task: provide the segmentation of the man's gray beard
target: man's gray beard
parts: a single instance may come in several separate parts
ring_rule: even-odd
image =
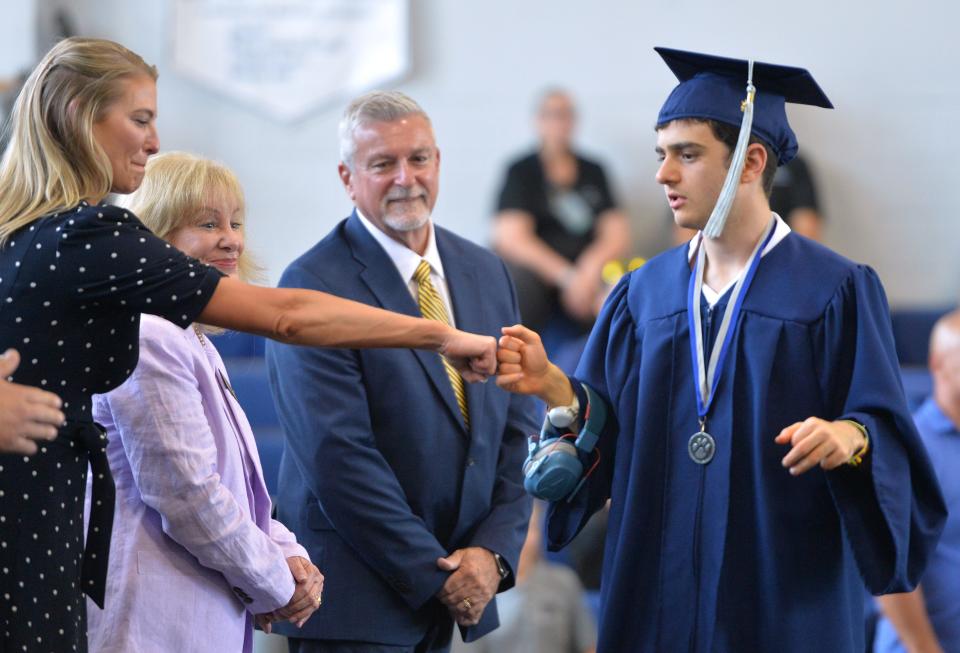
[[[391,229],[398,232],[406,232],[418,230],[427,224],[430,219],[430,212],[428,211],[419,219],[414,221],[404,218],[397,218],[388,215],[384,216],[384,223]]]

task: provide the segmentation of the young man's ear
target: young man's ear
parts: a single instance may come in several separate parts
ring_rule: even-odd
[[[741,183],[751,183],[757,180],[761,179],[768,160],[766,148],[761,143],[750,143],[747,148],[742,176],[741,177]]]

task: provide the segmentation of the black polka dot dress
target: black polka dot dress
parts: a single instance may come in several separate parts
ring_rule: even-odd
[[[113,509],[113,483],[106,460],[104,434],[91,418],[91,394],[105,393],[122,384],[137,364],[140,313],[152,313],[185,327],[195,320],[211,297],[221,275],[216,270],[190,258],[152,234],[135,216],[115,206],[82,204],[74,209],[37,220],[14,234],[0,252],[0,351],[12,346],[21,353],[21,364],[10,380],[56,392],[63,400],[67,420],[56,440],[44,444],[33,457],[0,454],[0,652],[86,652],[85,592],[102,604]],[[93,498],[89,525],[85,539],[83,513],[88,465],[92,471]]]

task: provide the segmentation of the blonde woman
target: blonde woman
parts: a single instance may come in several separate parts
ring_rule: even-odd
[[[184,328],[195,322],[256,333],[296,344],[356,347],[402,347],[434,350],[449,357],[468,380],[476,380],[495,371],[495,339],[463,333],[443,323],[390,313],[313,291],[256,288],[189,257],[151,233],[131,211],[104,203],[107,193],[131,193],[140,186],[148,158],[158,151],[156,69],[122,46],[106,40],[71,38],[56,44],[32,72],[18,98],[12,116],[10,142],[0,166],[0,347],[16,346],[24,361],[8,380],[53,391],[61,397],[66,418],[56,440],[43,444],[32,458],[0,454],[0,650],[52,652],[86,651],[85,593],[103,607],[115,488],[105,452],[106,437],[91,417],[91,395],[116,389],[136,368],[140,315],[148,312]],[[88,462],[92,469],[92,496],[89,526],[84,541],[82,512]]]
[[[107,430],[107,453],[118,496],[115,512],[104,610],[87,600],[90,650],[104,653],[132,651],[251,651],[254,616],[265,625],[280,617],[301,624],[317,608],[323,579],[291,532],[273,519],[252,430],[233,394],[222,360],[206,334],[211,328],[195,324],[182,327],[158,316],[144,315],[139,326],[140,361],[130,377],[111,393],[94,396],[93,416]],[[246,282],[255,268],[245,251],[243,192],[233,172],[217,163],[182,153],[167,153],[149,160],[142,186],[123,203],[153,232],[196,260]]]

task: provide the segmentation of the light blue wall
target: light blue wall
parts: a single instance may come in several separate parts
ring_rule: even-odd
[[[703,0],[483,0],[412,0],[413,71],[398,87],[418,99],[433,117],[443,155],[441,192],[435,219],[478,242],[486,242],[490,210],[504,161],[530,144],[530,109],[534,92],[547,84],[564,84],[579,97],[584,150],[600,155],[612,171],[616,187],[637,224],[639,250],[648,254],[662,235],[666,208],[654,181],[653,124],[658,107],[675,82],[651,49],[659,44],[809,67],[838,110],[791,109],[795,130],[819,180],[829,225],[827,239],[835,249],[878,268],[894,304],[954,302],[960,290],[960,257],[956,253],[960,176],[960,119],[958,5],[948,0],[906,3],[746,0],[720,3]],[[338,104],[294,125],[277,123],[180,77],[171,67],[170,0],[73,0],[82,32],[117,39],[160,66],[160,123],[163,149],[188,149],[223,160],[237,171],[249,195],[249,241],[276,280],[283,267],[351,209],[336,177]]]
[[[34,33],[32,29],[34,18],[34,4],[32,0],[14,0],[13,2],[5,3],[0,10],[0,80],[6,80],[19,74],[25,67],[29,67],[33,62],[35,42]]]

